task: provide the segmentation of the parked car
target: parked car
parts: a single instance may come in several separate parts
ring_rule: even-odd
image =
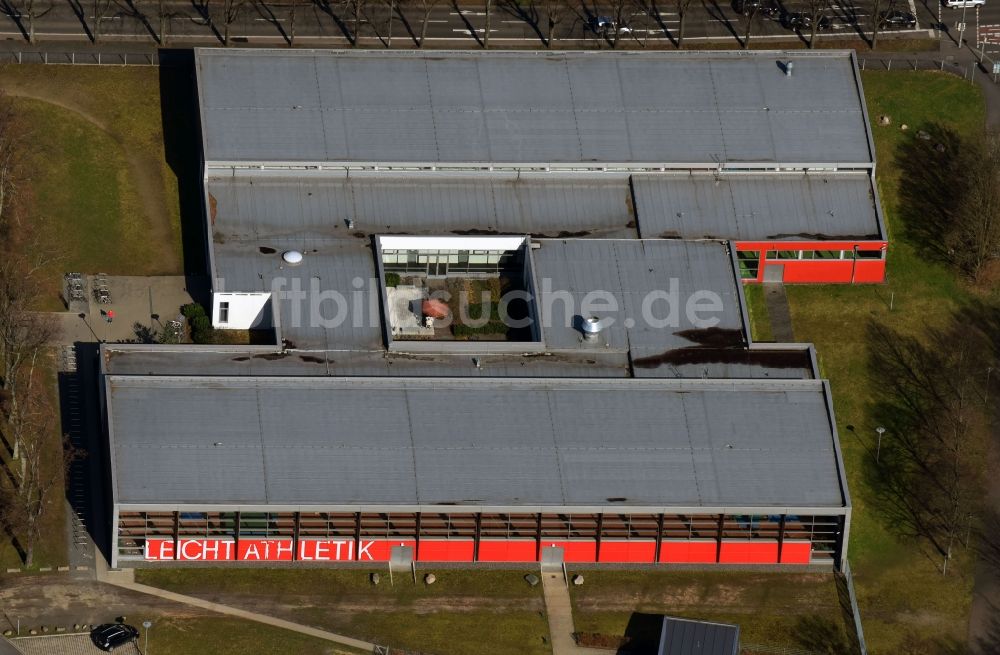
[[[880,23],[883,29],[916,29],[917,21],[914,15],[908,11],[892,10],[880,12]]]
[[[802,31],[809,31],[812,27],[813,19],[809,14],[801,12],[788,12],[781,15],[780,21],[782,26],[789,30]],[[816,28],[820,31],[824,31],[832,28],[832,22],[830,18],[824,15],[819,17]]]
[[[744,16],[755,13],[756,15],[773,18],[779,16],[781,12],[775,0],[733,0],[733,9]]]
[[[944,5],[949,8],[972,8],[984,6],[987,2],[984,0],[943,0]]]
[[[610,30],[614,30],[616,27],[615,21],[611,18],[606,16],[592,16],[588,24],[589,29],[596,34],[603,34]]]
[[[90,633],[91,640],[97,648],[105,651],[109,651],[121,646],[132,642],[136,640],[139,634],[138,630],[134,626],[118,623],[113,624],[105,624],[99,625],[92,629]]]

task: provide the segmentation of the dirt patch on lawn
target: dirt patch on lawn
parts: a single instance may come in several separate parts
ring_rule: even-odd
[[[19,617],[23,626],[38,625],[71,625],[75,623],[103,623],[122,615],[130,616],[143,613],[167,614],[179,618],[202,616],[218,616],[210,612],[147,595],[92,581],[76,581],[65,575],[20,575],[0,578],[0,607],[10,617]],[[5,618],[0,613],[0,622]]]
[[[4,84],[4,92],[11,97],[28,99],[47,103],[74,113],[104,132],[121,147],[127,161],[130,178],[134,181],[151,239],[159,247],[152,249],[153,269],[162,273],[177,272],[179,258],[175,250],[162,163],[158,158],[137,149],[108,126],[106,122],[83,109],[65,101],[54,92],[38,88],[27,89],[15,83]]]

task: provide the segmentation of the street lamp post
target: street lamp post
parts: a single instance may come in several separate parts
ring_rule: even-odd
[[[880,426],[876,428],[877,436],[878,434],[877,440],[876,463],[878,463],[880,458],[880,450],[882,437],[886,430],[884,427]]]
[[[144,646],[143,655],[148,655],[148,637],[149,631],[153,624],[151,620],[147,620],[142,623],[144,630]]]

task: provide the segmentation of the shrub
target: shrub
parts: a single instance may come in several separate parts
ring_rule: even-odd
[[[181,307],[181,313],[189,323],[193,323],[196,318],[206,316],[205,310],[201,304],[197,303],[189,303]]]
[[[385,274],[385,287],[395,287],[399,285],[401,281],[401,278],[399,274],[393,272],[389,272]]]

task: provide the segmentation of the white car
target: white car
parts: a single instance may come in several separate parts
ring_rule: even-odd
[[[943,0],[944,5],[949,8],[975,8],[983,6],[986,4],[986,0]]]

